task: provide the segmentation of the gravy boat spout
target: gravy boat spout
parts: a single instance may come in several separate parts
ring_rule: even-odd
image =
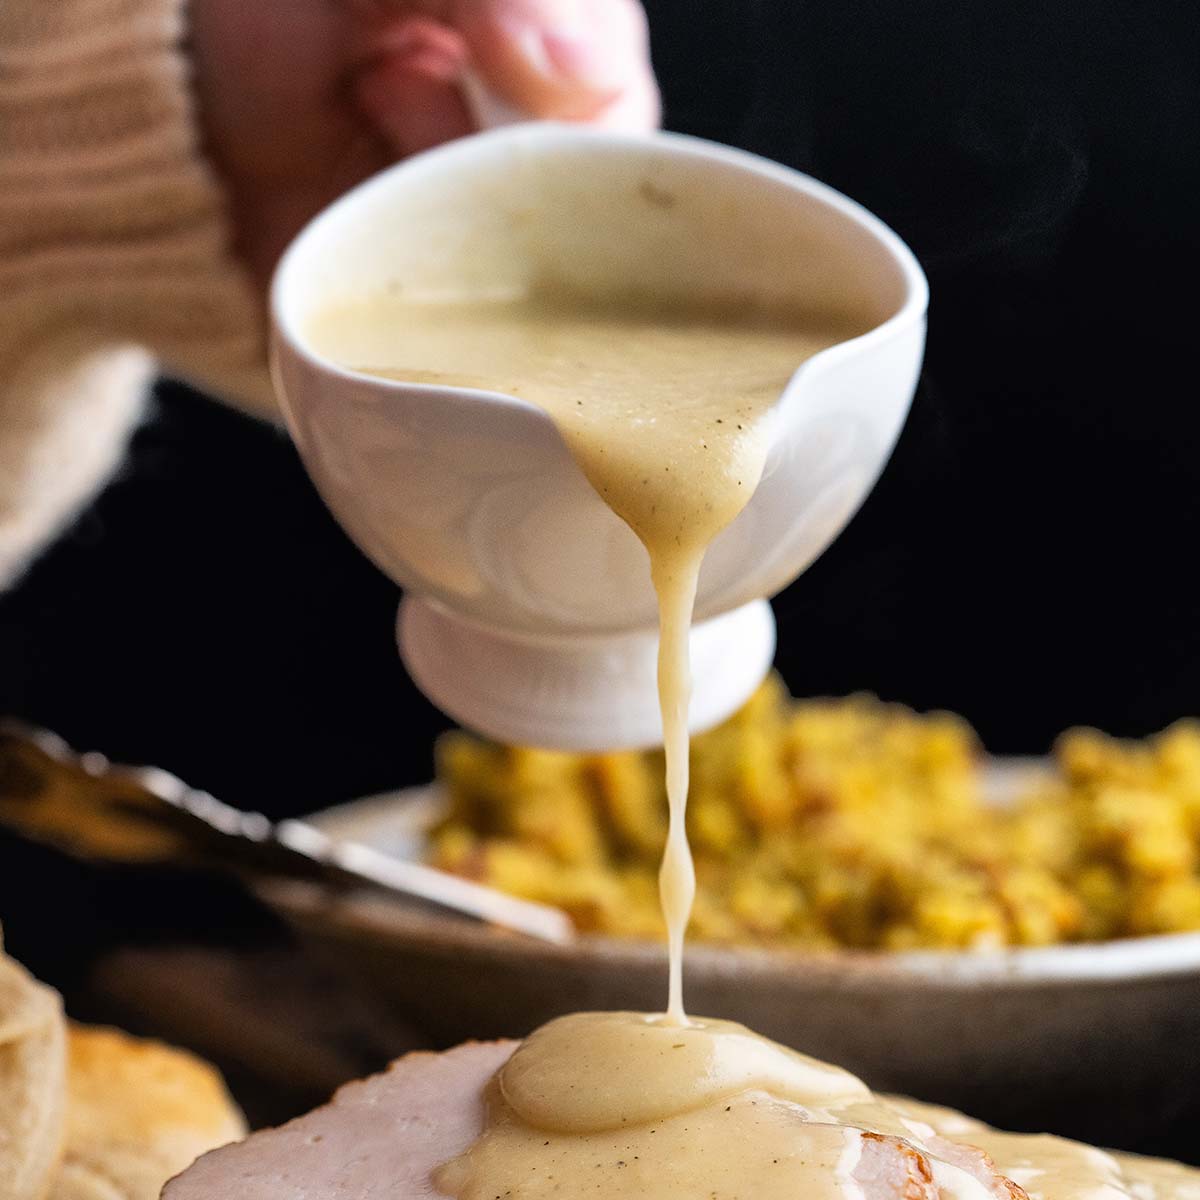
[[[911,401],[924,348],[927,285],[917,261],[896,235],[858,205],[810,178],[752,155],[682,136],[635,137],[552,125],[523,125],[479,135],[408,160],[358,187],[314,220],[291,245],[277,272],[272,294],[272,356],[276,385],[293,437],[319,492],[351,537],[405,591],[398,626],[401,655],[421,690],[457,720],[505,742],[588,749],[654,744],[662,736],[655,684],[656,608],[644,547],[588,484],[548,414],[517,397],[462,388],[400,382],[351,371],[325,352],[315,331],[322,311],[369,296],[509,297],[552,278],[587,296],[645,295],[694,304],[744,302],[848,317],[862,333],[821,352],[801,365],[770,415],[770,448],[761,482],[744,511],[712,542],[701,573],[692,646],[694,682],[691,725],[703,729],[735,711],[762,679],[774,654],[774,624],[767,599],[807,568],[855,513],[885,463]]]

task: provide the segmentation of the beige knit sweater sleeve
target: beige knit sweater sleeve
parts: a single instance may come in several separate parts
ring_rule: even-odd
[[[182,39],[182,0],[0,0],[0,589],[13,581],[30,559],[103,483],[118,461],[157,367],[208,386],[267,416],[273,406],[263,366],[261,320],[248,284],[228,254],[221,193],[198,151]]]

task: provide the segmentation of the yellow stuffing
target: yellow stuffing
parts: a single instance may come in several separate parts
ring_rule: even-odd
[[[921,714],[865,696],[819,701],[794,701],[774,677],[727,723],[692,740],[689,822],[699,887],[690,933],[694,940],[806,948],[917,949],[1034,945],[1200,929],[1200,722],[1181,722],[1145,742],[1121,742],[1089,729],[1067,732],[1055,748],[1052,771],[1000,806],[986,795],[986,759],[970,726],[948,713]],[[667,823],[661,751],[581,755],[497,746],[457,732],[439,744],[438,775],[449,809],[431,841],[433,863],[515,894],[565,908],[583,931],[640,938],[662,937],[656,878]]]

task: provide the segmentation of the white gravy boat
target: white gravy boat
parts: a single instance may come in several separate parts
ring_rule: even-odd
[[[584,749],[653,744],[661,731],[655,684],[656,610],[644,548],[587,483],[548,415],[527,401],[482,391],[395,382],[348,371],[314,351],[307,331],[324,305],[400,288],[416,296],[512,295],[546,274],[584,291],[666,294],[696,299],[740,297],[861,315],[866,334],[833,346],[802,364],[772,412],[771,446],[762,481],[742,514],[713,542],[703,566],[692,638],[694,728],[706,728],[735,710],[761,681],[774,655],[774,622],[767,600],[804,570],[836,536],[867,495],[889,454],[911,401],[924,348],[927,284],[916,259],[896,235],[860,206],[811,178],[746,153],[677,135],[632,136],[528,123],[478,135],[408,160],[358,187],[317,217],[290,246],[277,272],[272,295],[272,351],[275,382],[294,440],[319,491],[350,536],[405,592],[397,627],[402,658],[421,690],[455,719],[502,741]]]

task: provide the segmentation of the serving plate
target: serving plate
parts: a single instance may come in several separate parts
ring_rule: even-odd
[[[1140,1142],[1200,1106],[1200,932],[1096,943],[972,952],[820,953],[693,944],[687,949],[685,987],[689,1011],[740,1020],[769,1036],[853,1070],[874,1086],[959,1106],[1011,1128],[1048,1128],[1118,1145]],[[522,1034],[555,1015],[578,1009],[658,1009],[666,993],[665,951],[658,945],[589,934],[565,945],[549,945],[445,915],[402,906],[367,893],[335,897],[317,884],[290,882],[263,885],[262,894],[315,948],[364,980],[440,1043]],[[379,796],[317,814],[311,819],[331,837],[357,841],[398,857],[420,857],[426,831],[441,809],[436,787]],[[1038,760],[1007,760],[989,769],[989,793],[999,802],[1045,765]]]

